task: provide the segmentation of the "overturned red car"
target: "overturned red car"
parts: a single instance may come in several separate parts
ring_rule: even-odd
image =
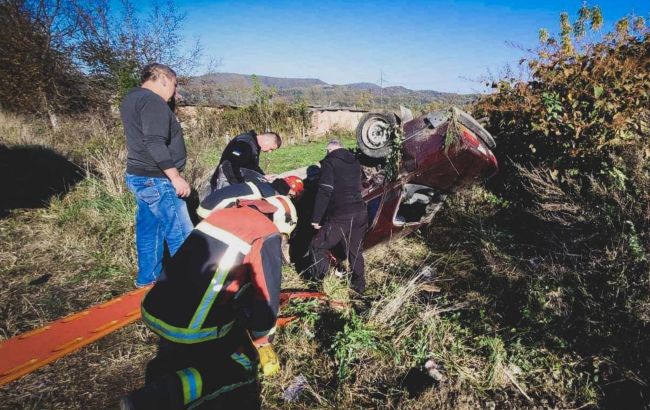
[[[364,168],[363,197],[367,205],[369,221],[364,243],[366,249],[385,241],[405,235],[430,222],[449,195],[495,175],[498,169],[498,163],[491,149],[495,147],[494,139],[477,121],[464,111],[455,107],[450,110],[432,112],[413,119],[409,110],[403,109],[400,116],[393,113],[368,113],[360,120],[356,132],[359,159]],[[300,260],[306,253],[309,242],[314,233],[310,226],[311,209],[313,209],[313,197],[307,188],[305,194],[298,204],[299,224],[290,243],[292,259],[298,269],[302,268]],[[315,191],[317,172],[306,169],[290,172],[305,177],[306,187],[312,186]]]

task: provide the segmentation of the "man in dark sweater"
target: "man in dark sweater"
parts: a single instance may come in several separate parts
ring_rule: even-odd
[[[342,244],[352,272],[351,288],[360,295],[365,291],[364,264],[362,245],[367,226],[367,216],[366,207],[361,194],[362,170],[359,162],[353,153],[343,148],[340,142],[332,139],[327,146],[328,155],[321,161],[321,169],[318,189],[316,196],[314,209],[311,220],[314,228],[319,230],[311,243],[311,253],[314,259],[312,271],[312,277],[319,280],[323,279],[329,268],[330,259],[327,252],[338,245]]]
[[[282,143],[280,136],[276,133],[272,132],[266,132],[258,135],[254,131],[250,131],[239,135],[232,139],[225,148],[218,165],[210,180],[211,190],[214,191],[229,185],[251,181],[257,174],[264,175],[263,171],[259,165],[259,156],[260,152],[271,152],[280,147]],[[248,175],[254,175],[250,178]]]
[[[190,187],[181,174],[186,162],[186,150],[181,127],[173,112],[169,109],[168,102],[175,96],[177,81],[175,71],[164,65],[155,63],[145,66],[142,75],[142,85],[131,90],[124,98],[120,107],[120,111],[125,133],[128,154],[127,159],[126,180],[128,188],[134,193],[137,203],[135,230],[138,259],[138,271],[135,283],[138,288],[155,282],[162,270],[162,263],[165,241],[172,256],[193,229],[184,198],[190,194]]]

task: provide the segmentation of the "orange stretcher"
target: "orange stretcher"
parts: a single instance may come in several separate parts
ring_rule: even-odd
[[[141,319],[140,304],[149,287],[132,291],[111,300],[65,317],[40,328],[16,336],[0,343],[0,387],[83,347],[98,340],[108,334]],[[280,293],[280,306],[285,306],[291,299],[314,299],[327,300],[326,294],[316,292],[293,292],[289,291]],[[282,328],[297,318],[293,317],[278,317],[277,326]]]

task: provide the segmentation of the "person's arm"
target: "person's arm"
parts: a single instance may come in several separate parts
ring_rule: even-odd
[[[154,98],[150,98],[145,101],[140,113],[141,115],[143,138],[143,144],[154,161],[170,180],[175,189],[178,196],[185,197],[189,195],[191,190],[189,184],[183,179],[175,165],[168,148],[167,143],[170,131],[169,108],[161,98],[159,102]]]
[[[189,196],[191,192],[191,188],[189,184],[184,179],[180,174],[176,167],[172,167],[174,168],[163,169],[163,171],[170,180],[175,189],[178,196],[181,197],[185,197]]]
[[[244,182],[244,179],[239,168],[246,168],[256,170],[260,168],[254,163],[252,149],[248,144],[242,141],[237,141],[229,152],[224,152],[225,157],[221,165],[222,171],[230,184],[234,184]]]
[[[270,343],[273,337],[278,313],[282,271],[281,250],[281,234],[277,234],[253,245],[251,260],[252,274],[251,278],[254,297],[251,317],[249,325],[249,331],[254,344],[258,347]]]
[[[329,161],[321,161],[321,169],[318,188],[315,199],[314,210],[312,216],[312,226],[319,230],[321,221],[327,209],[332,194],[334,189],[334,171],[332,166]]]

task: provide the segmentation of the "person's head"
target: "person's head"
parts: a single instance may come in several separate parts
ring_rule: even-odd
[[[304,189],[304,185],[302,179],[296,176],[291,175],[283,178],[278,178],[272,181],[271,184],[276,192],[281,195],[289,196],[292,198],[296,198],[300,196]]]
[[[166,101],[170,100],[176,95],[177,80],[177,76],[174,70],[165,65],[157,63],[151,63],[144,67],[141,74],[141,86],[150,90],[157,94]]]
[[[284,178],[285,183],[286,182],[290,189],[288,193],[289,197],[295,198],[300,196],[304,189],[304,184],[301,178],[291,175]]]
[[[329,153],[335,150],[343,148],[343,146],[339,140],[334,139],[329,141],[326,147],[328,153]]]
[[[311,165],[307,167],[306,172],[306,179],[309,180],[315,180],[319,179],[320,175],[320,167],[316,165]]]
[[[282,140],[278,133],[272,132],[265,132],[257,135],[257,141],[260,148],[262,152],[271,152],[281,147],[282,143]]]

